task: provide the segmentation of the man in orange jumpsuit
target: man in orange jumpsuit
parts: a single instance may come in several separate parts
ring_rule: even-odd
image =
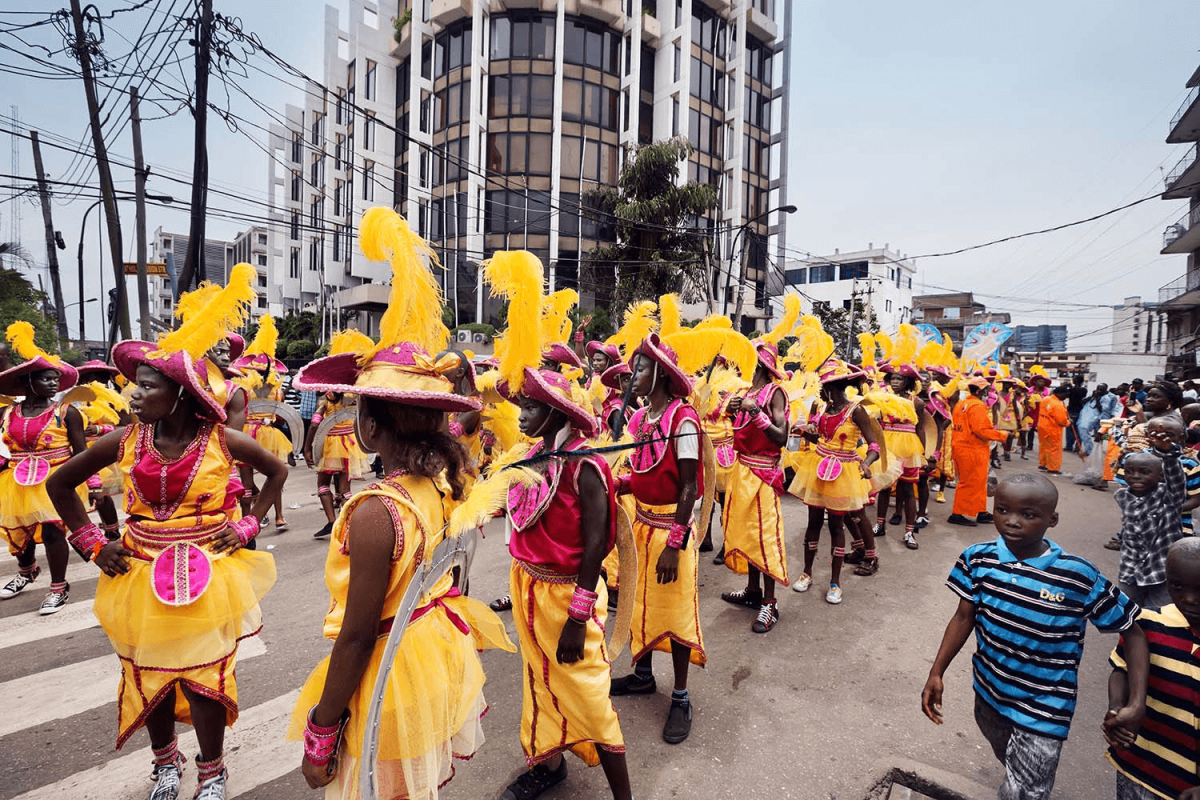
[[[1063,447],[1063,431],[1072,423],[1063,400],[1069,395],[1070,386],[1061,384],[1053,389],[1053,394],[1040,403],[1037,426],[1039,458],[1039,470],[1046,471],[1052,474],[1061,474]]]
[[[987,483],[990,442],[1004,442],[1010,437],[1009,432],[995,430],[993,424],[991,411],[980,397],[988,391],[989,385],[986,377],[980,375],[971,378],[966,382],[968,393],[954,409],[952,419],[952,442],[954,462],[958,477],[952,512],[947,521],[952,524],[971,526],[992,521],[992,515],[987,512]]]

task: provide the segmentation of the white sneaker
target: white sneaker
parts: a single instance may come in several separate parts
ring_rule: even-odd
[[[829,589],[825,597],[827,603],[836,605],[841,603],[843,598],[842,589],[836,584],[831,584]]]
[[[227,777],[227,770],[223,770],[220,774],[204,782],[199,785],[195,794],[193,800],[225,800],[225,793]]]
[[[802,574],[791,586],[792,590],[799,593],[807,592],[811,586],[813,581],[812,577],[807,574]]]
[[[56,613],[64,607],[68,600],[69,584],[60,592],[56,591],[52,591],[48,593],[39,610],[39,615],[51,615]]]
[[[147,800],[177,800],[180,788],[183,760],[178,759],[171,763],[156,767],[151,775],[154,785]]]
[[[33,573],[27,576],[19,574],[3,586],[0,590],[0,599],[9,599],[16,596],[31,584],[36,578],[41,570],[35,569]]]

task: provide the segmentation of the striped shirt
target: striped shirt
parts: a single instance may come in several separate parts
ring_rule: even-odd
[[[1147,637],[1150,657],[1146,716],[1134,745],[1124,750],[1109,749],[1107,759],[1125,776],[1160,796],[1173,800],[1183,791],[1200,784],[1197,774],[1197,755],[1200,745],[1200,633],[1191,627],[1175,605],[1169,605],[1159,610],[1143,610],[1137,620]],[[1115,669],[1124,672],[1126,667],[1123,637],[1109,659]]]
[[[1042,736],[1066,739],[1075,706],[1078,668],[1088,619],[1102,632],[1120,632],[1131,626],[1139,609],[1087,560],[1063,552],[1060,546],[1047,539],[1048,551],[1040,556],[1022,561],[1014,556],[1001,537],[993,541],[972,545],[963,552],[946,582],[950,589],[975,607],[976,652],[973,658],[974,687],[977,694],[1017,727]]]

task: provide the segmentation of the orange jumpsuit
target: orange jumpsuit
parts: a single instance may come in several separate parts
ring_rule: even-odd
[[[1063,430],[1072,423],[1065,406],[1057,396],[1052,395],[1040,403],[1037,427],[1038,434],[1039,466],[1053,472],[1061,471],[1063,448]]]
[[[991,412],[982,400],[972,395],[968,395],[954,407],[952,419],[953,425],[952,441],[954,462],[958,477],[952,513],[974,518],[987,510],[987,483],[990,442],[995,441],[1004,441],[1009,434],[994,429]]]

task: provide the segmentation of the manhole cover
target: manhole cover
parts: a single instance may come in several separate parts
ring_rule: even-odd
[[[893,784],[888,795],[888,800],[938,800],[928,795],[899,784]]]

